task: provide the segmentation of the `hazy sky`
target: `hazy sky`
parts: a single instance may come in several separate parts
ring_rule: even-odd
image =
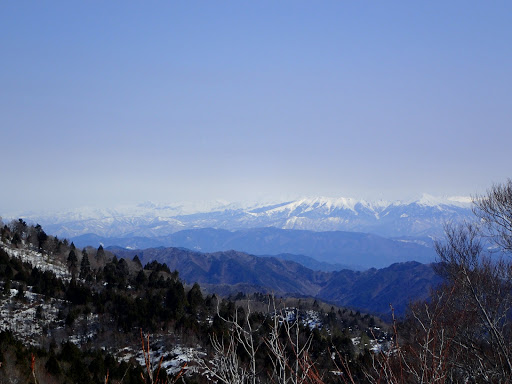
[[[105,206],[128,202],[226,199],[233,201],[315,195],[394,199],[406,198],[426,192],[437,195],[472,194],[512,176],[512,1],[377,1],[257,1],[170,1],[154,2],[102,1],[0,2],[0,138],[2,157],[0,172],[0,213],[11,210],[69,208],[87,205]]]

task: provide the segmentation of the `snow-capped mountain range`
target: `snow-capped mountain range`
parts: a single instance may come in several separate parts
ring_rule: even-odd
[[[94,234],[106,237],[150,237],[165,236],[185,229],[206,228],[217,228],[231,230],[265,227],[319,231],[343,231],[371,233],[387,237],[442,237],[444,224],[472,217],[471,199],[467,197],[457,197],[439,198],[424,194],[421,199],[405,202],[389,202],[383,201],[371,202],[350,198],[305,198],[292,201],[269,204],[237,204],[218,201],[213,203],[189,204],[156,204],[148,202],[137,205],[106,209],[98,209],[84,208],[66,212],[46,214],[38,213],[23,213],[4,216],[4,220],[21,217],[28,221],[43,225],[47,232],[62,237],[73,237],[86,234]]]

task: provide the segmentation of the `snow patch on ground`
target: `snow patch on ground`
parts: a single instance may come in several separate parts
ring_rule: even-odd
[[[170,346],[160,338],[151,342],[150,343],[149,360],[152,370],[156,369],[159,365],[161,360],[161,369],[164,369],[169,376],[174,376],[182,371],[186,374],[190,373],[197,372],[197,366],[193,363],[206,355],[199,346],[193,347],[176,344]],[[130,347],[126,347],[116,352],[116,356],[119,360],[127,362],[134,359],[142,367],[146,367],[146,360],[142,348],[136,349]]]
[[[0,246],[6,251],[10,258],[17,258],[24,262],[26,262],[37,268],[41,271],[49,271],[54,273],[57,277],[67,281],[71,280],[71,275],[66,265],[58,260],[54,259],[50,256],[41,254],[40,252],[34,250],[13,248],[0,242]]]
[[[7,299],[0,301],[0,331],[10,331],[26,345],[37,346],[41,345],[40,338],[50,336],[50,329],[56,328],[63,325],[63,321],[59,321],[58,316],[58,312],[59,300],[53,299],[45,299],[43,295],[36,294],[29,291],[24,292],[24,299],[20,300],[14,299],[18,294],[18,289],[10,289],[10,295]]]

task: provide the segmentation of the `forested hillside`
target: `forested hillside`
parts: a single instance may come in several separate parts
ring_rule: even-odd
[[[512,180],[490,188],[487,194],[475,198],[476,223],[446,226],[446,241],[435,243],[441,263],[434,268],[444,281],[426,299],[410,303],[403,318],[394,318],[388,326],[374,316],[310,299],[255,293],[248,295],[242,292],[227,298],[203,290],[199,284],[187,284],[167,264],[154,260],[143,265],[140,257],[119,258],[101,247],[78,249],[71,243],[46,234],[40,225],[28,225],[21,219],[1,226],[0,249],[1,314],[0,333],[0,378],[1,382],[79,383],[102,382],[175,382],[179,378],[189,382],[324,384],[334,382],[404,383],[471,382],[508,383],[512,373],[512,264],[509,258],[512,251],[512,185]],[[395,286],[396,291],[414,289],[416,275]],[[246,263],[254,262],[249,255],[237,255]],[[338,288],[334,283],[325,290],[335,293]],[[351,284],[338,276],[337,282],[343,286]],[[384,300],[377,295],[371,300]]]
[[[297,295],[314,297],[342,306],[346,306],[381,315],[391,316],[390,303],[395,309],[395,313],[403,314],[408,303],[412,300],[423,299],[427,297],[431,289],[441,282],[441,278],[435,273],[432,265],[415,262],[396,263],[385,268],[377,269],[373,268],[365,271],[355,271],[347,269],[331,272],[314,271],[295,262],[271,257],[259,257],[236,251],[202,253],[180,248],[153,248],[141,250],[128,250],[111,246],[110,250],[122,257],[130,259],[136,256],[145,262],[157,261],[179,271],[182,278],[190,284],[197,282],[213,291],[228,294],[235,294],[239,291],[246,292],[272,292],[282,295]]]
[[[300,299],[274,297],[256,293],[251,295],[239,294],[226,299],[204,292],[198,284],[185,285],[176,270],[172,270],[164,263],[153,261],[143,265],[137,256],[130,259],[117,257],[101,247],[78,249],[71,243],[46,234],[39,225],[31,226],[20,220],[1,226],[0,269],[1,295],[0,378],[16,377],[31,379],[33,373],[39,382],[102,382],[108,376],[110,381],[140,382],[141,373],[148,375],[144,362],[140,337],[151,333],[150,342],[155,366],[163,355],[163,368],[159,379],[181,374],[194,381],[206,381],[205,372],[212,367],[200,365],[215,348],[214,340],[228,340],[233,319],[250,323],[254,330],[253,339],[261,347],[256,359],[266,361],[270,353],[265,346],[266,334],[283,322],[274,323],[281,316],[288,318],[287,324],[295,325],[308,348],[309,356],[327,370],[336,370],[334,362],[326,351],[330,348],[354,359],[354,368],[372,349],[386,345],[389,337],[379,319],[356,311],[332,306],[306,298]],[[282,334],[280,339],[284,346],[287,342]],[[257,374],[264,378],[268,375],[262,371]]]

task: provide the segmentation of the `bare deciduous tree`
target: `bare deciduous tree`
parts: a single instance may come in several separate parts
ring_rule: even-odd
[[[488,190],[486,195],[477,196],[473,198],[474,206],[473,211],[487,230],[487,236],[502,250],[509,253],[512,252],[512,180],[508,179],[504,184],[495,184]]]
[[[509,179],[506,184],[493,186],[486,195],[474,198],[474,210],[479,222],[445,226],[446,241],[436,243],[435,248],[440,260],[437,270],[445,282],[431,293],[430,300],[410,305],[407,317],[399,330],[394,348],[391,353],[379,355],[374,361],[374,371],[367,377],[374,382],[383,381],[397,383],[415,382],[422,383],[470,382],[510,383],[512,375],[512,262],[505,257],[512,251],[512,183]],[[495,245],[493,253],[488,251],[489,241]]]
[[[255,328],[251,321],[251,309],[248,302],[243,318],[239,318],[239,311],[235,310],[233,319],[228,319],[221,316],[219,310],[217,314],[228,328],[227,337],[215,334],[211,336],[213,355],[211,359],[203,358],[198,358],[198,364],[203,373],[213,381],[218,381],[225,384],[257,384],[266,376],[271,382],[279,384],[322,384],[323,382],[309,354],[313,335],[305,336],[301,330],[299,317],[295,311],[294,316],[290,316],[291,311],[284,309],[276,309],[275,301],[272,297],[268,306],[274,309],[271,316],[270,329],[262,339],[256,336],[264,325],[260,324]],[[269,366],[261,366],[258,361],[257,354],[262,347],[270,362]],[[241,350],[246,358],[242,360],[240,356]]]
[[[210,336],[210,340],[213,351],[213,357],[209,360],[198,356],[197,362],[200,368],[209,379],[215,381],[219,381],[225,384],[243,384],[247,383],[256,384],[258,381],[256,369],[256,353],[260,346],[256,344],[255,331],[252,327],[250,320],[250,305],[249,304],[242,320],[238,318],[239,310],[235,309],[233,319],[228,319],[221,316],[219,309],[217,309],[217,316],[228,326],[228,333],[226,338],[221,335],[214,334]],[[243,364],[238,353],[238,348],[242,348],[248,356],[248,363]]]
[[[265,339],[265,343],[270,353],[273,369],[270,375],[273,382],[284,384],[302,384],[309,383],[314,384],[323,382],[310,356],[309,351],[311,347],[312,339],[312,333],[307,338],[300,334],[300,320],[296,309],[276,309],[275,301],[271,301],[274,308],[273,317],[273,321],[271,331]]]

